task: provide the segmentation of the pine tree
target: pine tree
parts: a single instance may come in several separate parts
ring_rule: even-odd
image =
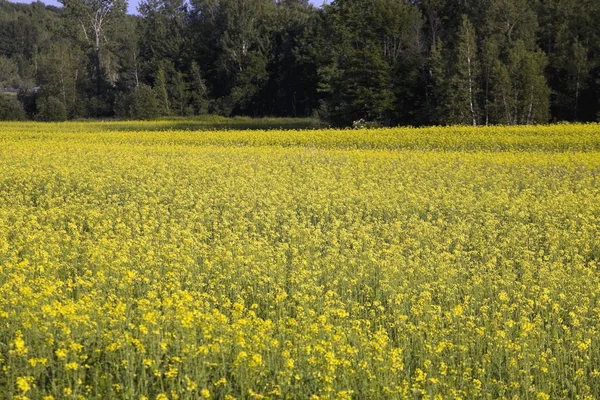
[[[190,72],[190,76],[191,80],[190,85],[191,95],[191,103],[194,109],[194,113],[198,115],[208,113],[208,91],[199,66],[194,60],[191,65]]]
[[[580,115],[579,111],[582,92],[588,87],[588,78],[591,67],[588,57],[588,49],[582,44],[578,38],[572,38],[572,34],[568,30],[567,26],[562,26],[556,36],[554,50],[552,60],[552,68],[555,72],[555,78],[554,83],[556,88],[555,105],[557,115],[560,119],[569,120],[578,120]]]
[[[339,0],[332,3],[327,9],[325,21],[327,28],[328,42],[330,57],[327,63],[320,67],[321,89],[327,96],[327,108],[333,123],[347,126],[354,120],[362,118],[378,121],[387,124],[403,119],[398,115],[414,113],[420,108],[424,95],[416,102],[414,94],[418,85],[423,63],[420,58],[420,32],[422,24],[419,11],[415,6],[391,0]]]
[[[187,108],[190,97],[188,90],[188,85],[184,78],[184,74],[180,72],[174,72],[171,76],[168,87],[169,89],[169,94],[170,102],[172,106],[172,111],[178,115],[184,116],[189,113]]]
[[[590,67],[588,59],[588,52],[585,46],[578,40],[576,40],[572,47],[572,55],[568,70],[569,74],[569,84],[573,99],[573,110],[572,117],[575,121],[579,121],[579,110],[581,93],[586,88],[587,82],[587,78],[589,73]]]
[[[493,81],[498,62],[499,54],[499,50],[497,42],[492,38],[488,38],[483,42],[482,57],[481,56],[482,62],[482,95],[483,119],[482,123],[486,125],[486,126],[498,120],[494,115],[494,83]]]
[[[441,39],[435,39],[431,47],[429,56],[425,67],[427,80],[427,97],[426,106],[428,110],[429,120],[429,124],[442,124],[447,121],[448,97],[448,91],[445,66],[444,67],[443,46]]]
[[[160,110],[162,115],[170,115],[170,107],[169,96],[167,87],[167,83],[164,69],[161,67],[157,70],[154,86],[154,90],[160,106]]]

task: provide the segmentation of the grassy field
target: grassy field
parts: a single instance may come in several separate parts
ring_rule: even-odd
[[[175,122],[159,121],[154,124],[126,122],[0,125],[0,398],[13,399],[319,399],[596,399],[600,394],[600,125],[525,127],[283,131],[160,131],[176,127]]]

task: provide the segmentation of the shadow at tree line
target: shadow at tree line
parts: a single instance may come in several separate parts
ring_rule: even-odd
[[[126,121],[112,120],[104,122],[98,124],[98,128],[102,130],[113,131],[155,131],[176,130],[203,131],[210,130],[295,130],[316,129],[324,127],[326,125],[315,119],[265,118],[256,119],[236,117],[232,118],[174,119],[167,119],[136,121]]]

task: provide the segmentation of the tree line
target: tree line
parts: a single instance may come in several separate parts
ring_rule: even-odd
[[[316,116],[334,125],[346,126],[359,118],[384,125],[487,124],[527,124],[566,121],[596,121],[600,116],[600,4],[597,0],[336,0],[322,7],[314,7],[305,0],[144,0],[138,7],[139,15],[126,15],[126,0],[61,0],[62,7],[16,4],[0,1],[0,119],[60,120],[82,118],[150,118],[158,116],[188,116],[204,114],[303,117]]]

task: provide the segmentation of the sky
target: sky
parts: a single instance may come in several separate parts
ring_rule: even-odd
[[[137,12],[137,7],[138,3],[142,0],[129,0],[129,7],[128,12],[131,14],[136,14]],[[51,5],[60,6],[59,2],[55,0],[41,0],[44,4]],[[323,0],[310,0],[310,2],[314,5],[319,6],[323,4]],[[9,0],[9,1],[21,3],[30,3],[33,1],[31,0]]]

